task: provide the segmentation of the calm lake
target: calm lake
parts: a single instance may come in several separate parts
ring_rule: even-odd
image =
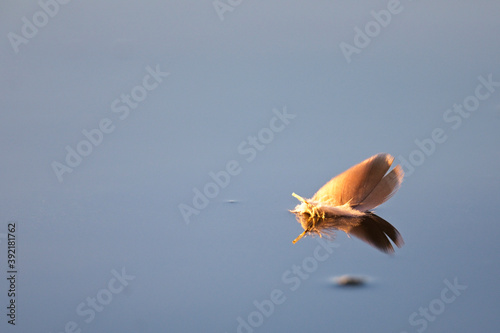
[[[362,1],[357,3],[282,1],[133,2],[129,1],[79,2],[31,1],[2,4],[1,16],[0,134],[3,159],[0,168],[0,319],[0,332],[474,332],[495,332],[500,324],[498,289],[499,266],[500,133],[500,45],[498,41],[500,3],[489,1]],[[325,182],[353,165],[379,152],[390,153],[406,174],[397,194],[374,211],[398,229],[406,243],[390,255],[340,231],[333,240],[308,236],[291,244],[303,230],[290,210],[299,203],[292,192],[309,199]],[[363,284],[342,287],[335,280],[345,275],[361,279]]]

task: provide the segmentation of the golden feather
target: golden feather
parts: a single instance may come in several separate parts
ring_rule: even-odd
[[[404,175],[403,169],[398,165],[391,172],[387,173],[395,158],[388,154],[382,153],[373,156],[347,170],[333,178],[319,189],[311,199],[305,199],[293,193],[295,197],[302,202],[291,212],[295,213],[304,230],[302,234],[294,240],[294,243],[308,233],[315,233],[321,236],[325,234],[332,234],[334,230],[340,230],[353,235],[367,242],[385,252],[393,252],[388,236],[398,247],[403,245],[403,241],[401,235],[391,224],[369,211],[386,201],[396,193],[402,182]]]

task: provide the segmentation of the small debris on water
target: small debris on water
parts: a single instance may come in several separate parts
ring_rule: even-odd
[[[360,286],[364,285],[367,281],[366,278],[360,276],[346,275],[341,275],[343,276],[335,277],[334,280],[339,286]]]

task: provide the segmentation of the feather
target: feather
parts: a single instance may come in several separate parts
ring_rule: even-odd
[[[398,165],[380,181],[378,185],[364,198],[362,202],[353,207],[357,210],[362,211],[368,211],[380,205],[392,197],[396,193],[400,186],[404,177],[404,173],[400,165]]]
[[[322,202],[331,206],[341,206],[348,203],[352,208],[362,203],[365,198],[372,192],[381,181],[393,162],[394,158],[388,154],[378,154],[350,168],[332,179],[317,191],[311,199],[313,201]]]
[[[382,153],[371,157],[333,178],[318,190],[311,199],[305,199],[293,193],[295,197],[302,202],[291,212],[296,214],[298,219],[305,231],[292,242],[294,243],[309,233],[314,233],[320,235],[332,235],[336,229],[355,236],[385,252],[394,252],[390,239],[399,247],[404,243],[400,234],[391,224],[370,211],[386,201],[396,193],[402,182],[404,175],[403,169],[398,165],[391,172],[387,173],[395,158],[388,154]]]

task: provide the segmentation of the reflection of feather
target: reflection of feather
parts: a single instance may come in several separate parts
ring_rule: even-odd
[[[294,243],[307,233],[327,234],[332,232],[332,229],[340,230],[353,235],[369,243],[385,252],[394,252],[388,237],[399,247],[404,243],[399,233],[391,224],[369,211],[388,200],[399,188],[402,182],[404,174],[402,168],[398,165],[390,172],[386,174],[395,159],[389,154],[378,154],[354,166],[332,179],[319,189],[311,199],[306,199],[294,194],[302,202],[291,212],[296,213],[305,231],[296,239]]]
[[[389,253],[395,252],[390,240],[398,247],[401,247],[404,243],[403,239],[397,229],[384,219],[370,212],[368,212],[361,216],[338,216],[312,217],[308,214],[304,214],[296,213],[297,219],[301,224],[304,230],[303,234],[296,239],[294,243],[307,233],[330,237],[334,235],[335,230],[340,230],[348,234],[356,237],[384,252]]]
[[[397,247],[401,247],[404,243],[403,239],[397,229],[384,219],[372,213],[368,213],[360,218],[361,220],[359,224],[353,227],[345,233],[351,234],[385,252],[395,252],[391,244],[390,239]]]

